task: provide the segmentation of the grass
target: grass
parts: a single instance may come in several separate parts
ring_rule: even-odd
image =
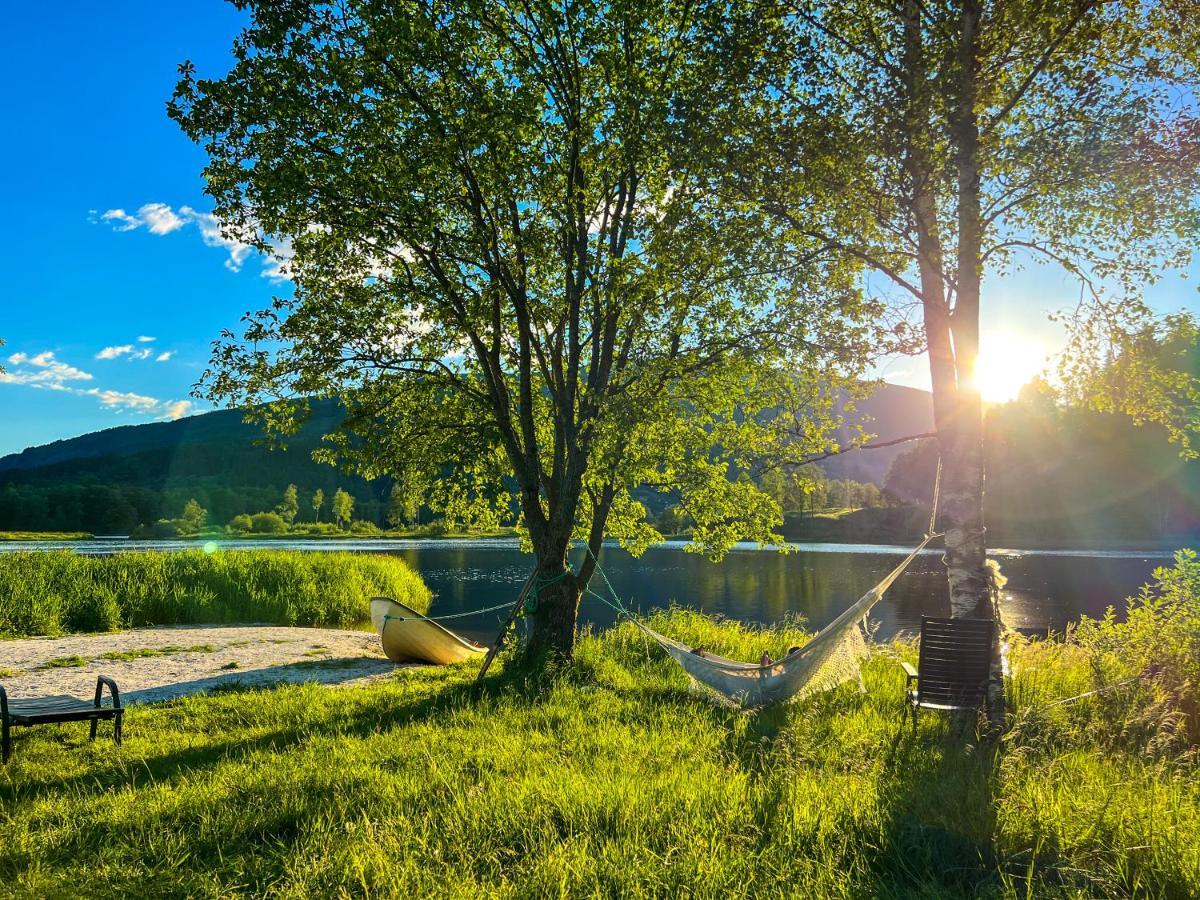
[[[199,644],[187,647],[172,645],[160,648],[143,647],[120,651],[112,651],[101,654],[99,659],[119,661],[130,661],[145,658],[150,658],[183,653],[213,653],[218,649],[212,644]]]
[[[59,541],[69,541],[90,540],[94,538],[93,534],[86,532],[40,532],[18,531],[0,531],[0,542]]]
[[[81,667],[88,665],[90,659],[77,655],[71,655],[69,656],[58,657],[47,660],[41,667],[45,669]]]
[[[172,553],[136,552],[103,557],[75,555],[69,552],[28,552],[0,555],[0,638],[114,630],[145,625],[213,623],[260,623],[280,625],[359,627],[369,622],[369,598],[374,595],[391,596],[424,612],[432,599],[422,580],[398,558],[363,554],[233,550],[210,553],[195,551]]]
[[[1103,738],[1104,696],[1053,707],[1048,702],[1091,687],[1088,659],[1072,645],[1020,645],[1013,650],[1012,727],[1002,741],[982,744],[944,717],[924,713],[915,732],[899,723],[903,676],[891,655],[912,653],[901,645],[864,666],[865,694],[852,685],[788,707],[746,715],[691,693],[681,672],[629,625],[581,639],[576,667],[536,681],[514,666],[499,670],[479,699],[472,693],[473,666],[403,670],[383,684],[334,690],[313,685],[233,690],[128,712],[124,749],[88,741],[78,724],[20,732],[13,761],[0,775],[0,887],[22,896],[123,895],[227,896],[807,896],[811,897],[1200,896],[1200,778],[1186,759],[1156,756],[1140,746]],[[683,640],[744,659],[787,649],[796,631],[759,632],[675,611],[656,625]]]

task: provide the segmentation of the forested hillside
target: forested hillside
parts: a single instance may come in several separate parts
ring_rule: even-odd
[[[140,525],[181,517],[189,500],[196,499],[210,525],[224,526],[237,516],[277,510],[289,485],[298,487],[297,523],[333,521],[332,499],[339,490],[353,497],[353,519],[387,526],[392,479],[365,480],[313,461],[312,452],[341,413],[333,403],[317,403],[312,420],[283,452],[260,445],[258,428],[244,424],[238,411],[220,411],[174,422],[122,427],[32,449],[0,460],[0,531],[89,531],[96,534],[128,534]],[[1016,402],[993,408],[989,413],[987,511],[992,546],[1188,543],[1200,536],[1200,462],[1185,462],[1156,428],[1136,428],[1124,418],[1065,408],[1032,389]],[[928,504],[936,461],[931,444],[908,444],[835,456],[788,479],[775,470],[762,477],[761,485],[781,502],[789,519],[785,534],[796,539],[905,540],[920,529],[920,508]],[[856,406],[868,432],[885,441],[926,431],[931,427],[928,393],[887,385]],[[689,519],[664,496],[648,490],[638,494],[664,532],[687,532]],[[326,499],[319,511],[312,503],[317,490]]]

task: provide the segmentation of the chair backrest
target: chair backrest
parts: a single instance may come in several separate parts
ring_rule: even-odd
[[[996,627],[994,620],[977,618],[944,618],[922,617],[918,667],[917,700],[919,704],[972,708],[982,705],[985,699]]]

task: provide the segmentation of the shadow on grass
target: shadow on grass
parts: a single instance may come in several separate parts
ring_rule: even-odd
[[[897,731],[880,774],[880,795],[885,799],[883,824],[871,870],[877,892],[893,894],[902,886],[918,890],[938,888],[952,896],[970,896],[999,887],[995,842],[1002,743],[978,737],[974,722],[949,716],[923,715],[917,727],[897,723]]]
[[[410,701],[397,703],[395,694],[385,692],[346,713],[334,711],[318,719],[245,738],[233,738],[140,759],[115,759],[83,774],[27,780],[0,775],[0,808],[15,812],[20,802],[35,802],[44,795],[96,795],[122,787],[169,784],[258,751],[284,752],[325,736],[361,738],[434,719],[455,709],[518,693],[534,706],[549,694],[538,675],[513,665],[489,677],[478,690],[474,682],[474,670],[446,672],[447,684]],[[250,856],[261,851],[264,840],[286,840],[288,829],[299,828],[301,823],[288,823],[282,810],[279,821],[265,833],[259,823],[240,835],[226,832],[208,842],[200,841],[191,848],[198,857],[229,858],[230,848],[242,846]],[[95,849],[96,834],[64,829],[56,840],[39,842],[37,863],[51,867],[67,866]],[[0,847],[0,876],[15,877],[34,862],[23,848]],[[103,841],[124,846],[147,826],[144,820],[107,828]],[[269,692],[279,684],[222,687],[220,693],[248,697]],[[126,727],[138,728],[141,717],[136,709]],[[86,731],[80,732],[77,746],[86,743]],[[170,711],[169,703],[160,711]]]

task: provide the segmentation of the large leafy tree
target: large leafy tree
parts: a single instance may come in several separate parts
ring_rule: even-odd
[[[944,472],[941,497],[951,604],[954,615],[992,615],[983,512],[984,471],[982,405],[972,377],[979,352],[981,307],[1003,300],[986,296],[986,279],[1022,264],[1046,263],[1078,276],[1082,287],[1080,307],[1070,316],[1083,344],[1093,348],[1116,335],[1141,333],[1149,314],[1138,293],[1166,267],[1187,261],[1196,235],[1195,70],[1175,35],[1193,5],[1122,0],[849,0],[795,0],[781,4],[750,4],[729,37],[731,48],[752,35],[768,34],[775,52],[747,60],[727,78],[720,66],[694,101],[710,120],[757,110],[755,127],[716,129],[726,162],[714,178],[715,189],[757,203],[804,236],[870,270],[872,286],[896,308],[914,307],[929,360],[936,426]],[[1148,415],[1149,392],[1128,391],[1120,402],[1126,411]]]
[[[515,495],[521,525],[536,559],[537,596],[530,650],[571,653],[578,603],[606,534],[636,552],[660,538],[632,493],[640,486],[672,492],[695,526],[696,548],[718,555],[739,539],[774,540],[780,507],[748,480],[729,477],[789,443],[800,453],[828,448],[831,406],[839,385],[861,370],[872,342],[864,322],[878,313],[855,288],[856,263],[708,189],[684,107],[708,75],[705,53],[722,5],[691,2],[506,2],[491,0],[294,3],[245,3],[253,22],[235,44],[236,66],[220,80],[200,80],[187,63],[169,112],[211,157],[204,175],[225,227],[265,248],[288,246],[295,294],[248,318],[244,332],[218,341],[204,391],[214,399],[240,404],[275,400],[262,411],[268,428],[286,433],[298,424],[297,397],[338,396],[350,410],[344,429],[330,436],[329,458],[368,474],[387,472],[431,483],[430,504],[459,520],[495,520]],[[567,554],[576,539],[592,550],[573,566]]]

